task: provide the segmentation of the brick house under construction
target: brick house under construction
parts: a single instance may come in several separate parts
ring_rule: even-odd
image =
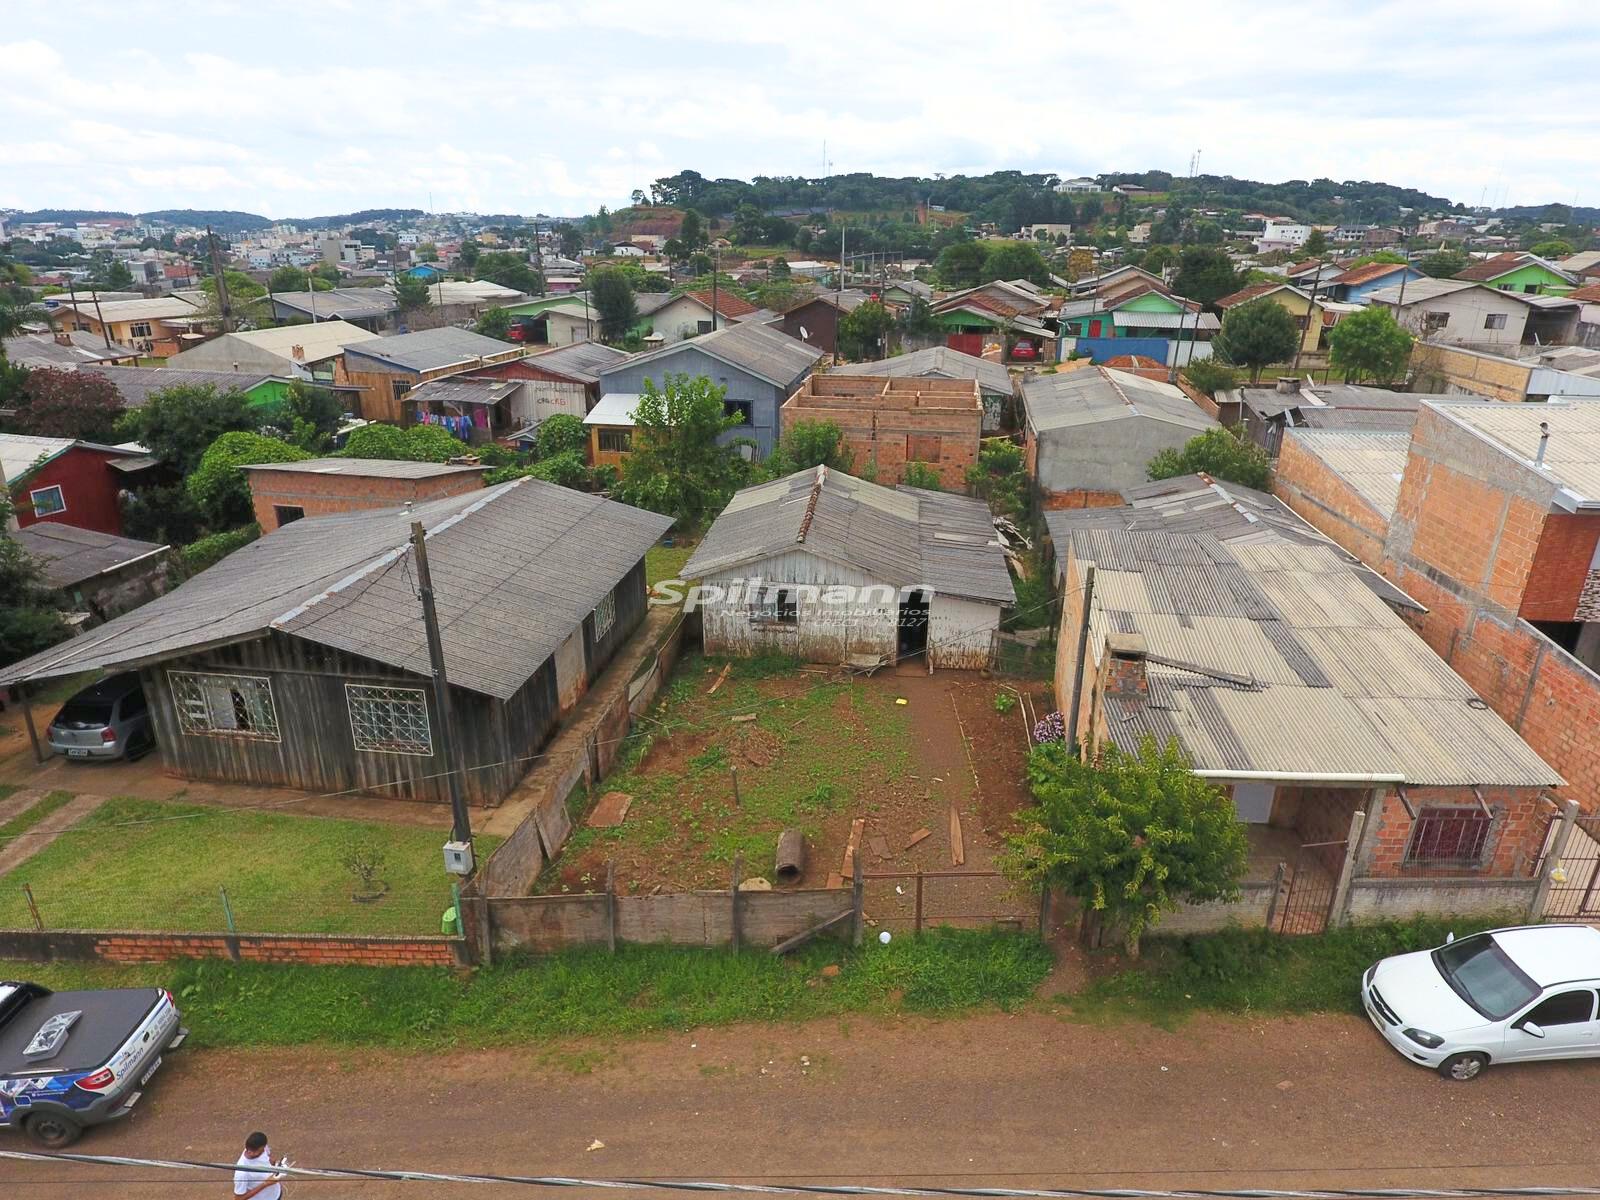
[[[891,487],[903,481],[907,462],[923,462],[935,470],[945,490],[963,490],[967,468],[977,462],[984,410],[979,382],[971,379],[859,376],[846,373],[810,375],[779,410],[784,436],[799,421],[832,422],[841,429],[853,458],[852,471],[874,470],[877,483]]]

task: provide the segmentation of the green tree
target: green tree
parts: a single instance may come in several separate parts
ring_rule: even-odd
[[[352,431],[341,453],[343,457],[362,459],[384,459],[400,461],[445,462],[470,453],[470,448],[439,425],[418,425],[404,429],[385,424],[371,424]]]
[[[44,368],[25,372],[17,408],[5,423],[8,432],[36,436],[79,439],[102,443],[112,441],[122,412],[122,399],[115,386],[103,376],[87,371]]]
[[[1195,360],[1185,367],[1182,373],[1187,382],[1196,389],[1210,395],[1238,387],[1240,375],[1231,367],[1212,358]]]
[[[122,439],[141,442],[156,457],[185,477],[193,472],[208,448],[226,432],[255,431],[259,422],[250,412],[246,395],[236,390],[220,391],[213,385],[174,385],[152,394],[142,407],[126,411],[116,430]]]
[[[1161,450],[1147,465],[1150,480],[1158,480],[1199,473],[1259,490],[1265,490],[1269,483],[1271,464],[1267,452],[1232,428],[1219,426],[1204,432],[1189,440],[1182,448]]]
[[[773,281],[787,280],[791,278],[792,274],[791,266],[784,256],[780,255],[773,258],[769,264],[769,274]]]
[[[983,273],[987,280],[1002,280],[1025,279],[1041,287],[1049,283],[1049,266],[1035,244],[1020,241],[1010,240],[993,245],[984,258]]]
[[[1419,264],[1419,270],[1425,275],[1436,278],[1452,278],[1468,266],[1468,258],[1461,250],[1450,248],[1442,248],[1422,258]]]
[[[565,257],[577,260],[581,254],[583,249],[583,239],[581,229],[575,224],[568,223],[561,226],[559,236],[559,246],[561,254]]]
[[[330,286],[335,286],[340,282],[341,276],[336,265],[329,263],[322,263],[314,269],[313,274]]]
[[[51,590],[44,580],[42,566],[17,543],[9,532],[13,506],[4,488],[0,488],[0,664],[10,664],[66,639],[69,631],[55,605]]]
[[[704,228],[703,218],[695,209],[691,208],[685,211],[677,237],[687,255],[708,244],[708,238]]]
[[[543,290],[542,278],[521,253],[503,252],[481,253],[476,260],[475,277],[519,291],[531,296],[541,294]]]
[[[726,391],[705,376],[669,375],[660,389],[648,378],[634,413],[633,446],[615,493],[622,502],[671,516],[684,532],[699,529],[726,505],[735,490],[744,482],[749,472],[737,446],[721,444],[721,435],[737,427],[741,418],[727,413],[724,404]]]
[[[621,341],[639,322],[634,290],[623,272],[615,268],[603,268],[592,271],[589,278],[590,295],[598,316],[601,338],[608,342]]]
[[[565,453],[584,454],[588,443],[588,434],[581,417],[567,413],[558,413],[549,417],[539,425],[537,433],[538,459],[543,460]]]
[[[1219,298],[1230,294],[1238,288],[1238,275],[1226,252],[1218,248],[1196,246],[1183,249],[1180,255],[1178,269],[1171,282],[1172,289],[1180,295],[1210,307]]]
[[[1299,344],[1301,333],[1295,317],[1269,297],[1259,297],[1228,310],[1213,344],[1214,353],[1226,364],[1251,370],[1251,380],[1258,379],[1263,366],[1291,360]]]
[[[210,525],[217,530],[232,529],[250,523],[254,518],[247,473],[240,469],[243,465],[300,461],[312,456],[278,438],[257,433],[236,431],[223,434],[203,454],[197,469],[186,477],[185,485],[190,497],[205,515]]]
[[[408,314],[426,309],[432,305],[432,292],[428,281],[415,275],[400,275],[394,282],[395,299],[401,314]]]
[[[481,335],[495,338],[504,341],[510,341],[509,333],[513,320],[512,315],[503,307],[495,306],[485,311],[479,318],[475,325],[475,331]]]
[[[279,293],[305,291],[309,286],[307,273],[299,267],[291,265],[285,265],[272,270],[267,285],[267,290],[272,293]]]
[[[300,380],[294,380],[289,386],[285,399],[266,414],[265,426],[274,429],[284,440],[310,453],[324,453],[331,449],[332,440],[343,421],[344,409],[335,392]]]
[[[130,269],[126,263],[121,260],[113,260],[109,265],[104,274],[103,279],[104,286],[109,290],[125,290],[131,287],[133,283],[133,277]]]
[[[437,263],[439,258],[437,247],[433,242],[423,242],[416,245],[414,249],[413,256],[418,263]]]
[[[865,301],[839,318],[837,329],[838,348],[843,357],[856,360],[881,358],[886,350],[887,336],[894,326],[894,315],[879,301]]]
[[[942,332],[942,328],[929,302],[919,297],[914,297],[905,308],[899,320],[899,327],[902,334],[922,339],[936,338]]]
[[[998,864],[1009,877],[1036,890],[1051,888],[1075,899],[1080,906],[1082,936],[1092,945],[1107,928],[1121,938],[1129,957],[1138,957],[1142,935],[1180,905],[1235,900],[1248,857],[1248,844],[1233,803],[1220,789],[1198,776],[1174,741],[1161,750],[1147,737],[1135,753],[1124,752],[1109,742],[1092,762],[1081,761],[1074,747],[1051,741],[1031,751],[1026,770],[1034,804],[1019,815],[1020,829],[1009,836]]]
[[[987,259],[986,252],[980,244],[972,242],[962,242],[945,247],[939,254],[935,268],[938,279],[948,288],[960,288],[973,286],[980,282]]]
[[[1549,238],[1536,243],[1529,248],[1531,253],[1548,260],[1569,257],[1573,252],[1573,246],[1568,240],[1557,238]]]
[[[928,463],[913,460],[906,463],[902,480],[903,484],[910,487],[934,491],[943,491],[942,480],[937,471]]]
[[[1398,324],[1388,308],[1373,305],[1346,316],[1328,334],[1330,368],[1344,372],[1345,382],[1358,382],[1365,378],[1387,381],[1402,378],[1405,374],[1414,337]]]
[[[1319,258],[1327,254],[1326,237],[1320,229],[1313,229],[1302,246],[1303,253],[1309,258]]]
[[[206,517],[181,484],[144,486],[124,500],[122,515],[124,534],[131,538],[175,546],[186,545],[202,535]]]
[[[801,420],[796,422],[783,432],[780,442],[765,464],[768,475],[777,478],[821,465],[845,472],[851,471],[853,456],[837,423],[830,421]]]
[[[460,246],[457,258],[457,264],[461,273],[469,278],[474,278],[481,251],[478,243],[470,237],[463,240]]]
[[[0,303],[0,359],[4,359],[5,355],[3,340],[21,335],[29,324],[43,322],[45,318],[45,310],[30,303],[17,303],[6,301]]]

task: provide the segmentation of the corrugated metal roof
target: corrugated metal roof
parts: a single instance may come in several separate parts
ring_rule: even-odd
[[[45,581],[51,588],[71,587],[106,572],[169,549],[166,545],[126,538],[45,520],[12,532],[11,536],[25,552],[41,563]]]
[[[1444,416],[1474,430],[1530,470],[1536,470],[1569,491],[1574,505],[1587,508],[1600,505],[1600,400],[1573,397],[1536,404],[1508,404],[1491,401],[1436,400],[1429,404]],[[1541,468],[1534,468],[1543,424],[1548,424],[1550,435]]]
[[[238,372],[199,370],[165,367],[156,368],[129,366],[100,365],[81,369],[106,377],[121,396],[125,408],[143,407],[154,393],[174,386],[212,386],[222,393],[234,390],[246,391],[268,381],[287,377],[259,372]]]
[[[380,340],[379,334],[344,321],[330,320],[310,324],[281,326],[231,333],[201,345],[208,347],[225,345],[228,339],[235,339],[247,345],[305,363],[312,363],[335,355],[354,343]],[[298,357],[293,351],[298,347],[304,352]],[[170,360],[175,363],[182,358],[181,354]]]
[[[273,630],[350,652],[420,675],[429,673],[429,658],[413,578],[405,566],[410,521],[421,521],[426,528],[448,676],[454,685],[504,700],[514,694],[672,523],[669,518],[540,481],[523,479],[404,510],[375,510],[292,522],[246,547],[164,596],[73,640],[0,670],[0,683],[160,661],[212,644],[261,636]]]
[[[1220,320],[1215,314],[1186,312],[1180,313],[1168,313],[1118,309],[1112,313],[1113,324],[1120,328],[1148,328],[1193,331],[1216,331],[1220,329]]]
[[[689,350],[697,350],[786,390],[791,390],[824,355],[822,350],[790,337],[767,325],[752,321],[727,326],[694,338],[672,343],[633,357],[627,362],[604,368],[599,373],[602,378],[614,371],[660,361],[665,363],[664,373],[672,372],[671,359]]]
[[[1399,497],[1401,482],[1409,455],[1411,432],[1361,431],[1342,429],[1289,429],[1284,435],[1322,462],[1385,519],[1392,518]]]
[[[627,352],[610,347],[600,342],[586,340],[540,352],[523,359],[526,365],[550,371],[587,384],[598,382],[598,369],[617,364],[631,357]]]
[[[633,413],[641,398],[638,393],[608,393],[599,400],[583,419],[584,425],[627,426],[634,426]]]
[[[739,491],[714,523],[684,569],[686,578],[701,578],[800,547],[819,557],[856,568],[875,580],[897,587],[926,585],[941,594],[1011,605],[1016,599],[1009,572],[986,503],[972,498],[911,488],[887,488],[824,468],[813,468]]]
[[[1036,432],[1098,424],[1109,420],[1148,419],[1204,431],[1218,424],[1175,386],[1125,372],[1098,367],[1050,375],[1034,375],[1023,382],[1022,392],[1030,423]]]
[[[480,465],[337,457],[324,457],[290,462],[251,464],[243,468],[248,470],[290,473],[305,473],[351,477],[417,479],[475,471],[484,472],[488,467]]]
[[[74,330],[61,334],[25,334],[3,339],[3,356],[12,363],[31,368],[74,367],[88,364],[138,359],[139,351],[114,343],[107,347],[103,339],[85,331]],[[67,344],[63,345],[56,338],[67,337]]]
[[[512,378],[456,376],[449,376],[421,383],[406,394],[406,401],[446,404],[455,406],[495,404],[520,391],[525,381]]]
[[[347,347],[347,353],[372,358],[413,371],[422,372],[493,359],[518,350],[514,345],[467,330],[446,326],[367,341]]]
[[[1294,517],[1268,513],[1271,497],[1235,498],[1221,487],[1177,479],[1139,489],[1141,502],[1121,508],[1046,513],[1058,553],[1096,564],[1090,643],[1096,660],[1103,660],[1110,631],[1144,636],[1148,695],[1107,699],[1111,738],[1130,749],[1144,736],[1176,737],[1199,770],[1290,776],[1385,776],[1422,786],[1548,786],[1560,778],[1453,673],[1392,610],[1364,576],[1370,572]]]
[[[343,289],[336,288],[323,291],[296,291],[271,293],[271,299],[275,303],[319,319],[355,320],[381,318],[398,311],[398,304],[392,292],[378,288],[359,288]]]
[[[1001,364],[943,346],[935,346],[874,362],[849,364],[848,374],[884,377],[930,377],[977,380],[985,391],[1010,396],[1013,391],[1012,378],[1009,371]]]

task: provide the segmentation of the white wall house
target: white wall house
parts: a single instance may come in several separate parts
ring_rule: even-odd
[[[1003,609],[1015,603],[1010,577],[985,503],[971,498],[904,488],[887,488],[819,467],[740,491],[713,525],[683,572],[709,590],[699,603],[706,652],[744,657],[777,652],[813,662],[841,663],[864,657],[891,661],[925,656],[930,667],[980,669],[990,665]]]

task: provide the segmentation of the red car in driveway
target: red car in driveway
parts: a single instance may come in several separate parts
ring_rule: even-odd
[[[1038,345],[1028,340],[1020,340],[1013,345],[1010,354],[1010,358],[1015,361],[1037,361],[1040,356]]]

